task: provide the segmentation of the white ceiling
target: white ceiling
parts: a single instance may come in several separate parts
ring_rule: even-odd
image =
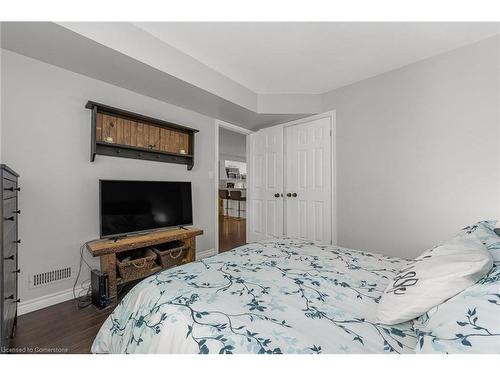
[[[146,95],[195,112],[254,130],[329,110],[323,103],[325,93],[333,89],[368,78],[443,52],[469,44],[499,33],[499,23],[241,23],[173,23],[87,22],[65,23],[35,22],[2,22],[1,47],[90,77]]]
[[[259,94],[318,94],[383,73],[500,33],[500,23],[315,23],[235,23],[204,23],[190,22],[184,23],[172,22],[141,23],[135,25],[173,47],[187,54],[211,68]]]
[[[20,54],[105,82],[208,116],[253,130],[303,117],[308,114],[290,113],[258,113],[236,104],[232,101],[198,87],[117,50],[51,22],[2,22],[1,48]],[[129,43],[133,39],[133,35],[124,36],[124,28],[118,28],[121,23],[113,23],[111,31]],[[95,32],[100,31],[99,23],[93,23],[88,26]],[[146,46],[157,50],[165,44],[158,41],[158,45]],[[172,59],[171,55],[161,54],[160,59]],[[98,95],[87,99],[102,102]],[[110,29],[104,27],[105,35],[110,34]],[[106,103],[120,108],[119,103]],[[139,31],[136,27],[132,27],[133,32]],[[184,126],[192,126],[185,122]],[[211,72],[203,72],[207,75]]]

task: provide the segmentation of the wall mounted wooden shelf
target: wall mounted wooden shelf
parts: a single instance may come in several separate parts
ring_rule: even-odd
[[[92,110],[91,129],[91,149],[90,162],[94,161],[96,155],[101,155],[130,158],[164,162],[182,164],[186,164],[188,170],[192,170],[194,163],[194,135],[198,130],[161,120],[145,116],[91,101],[88,101],[85,107]]]

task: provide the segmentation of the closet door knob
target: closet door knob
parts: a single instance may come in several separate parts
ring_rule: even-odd
[[[20,303],[21,299],[20,301],[20,298],[17,299],[13,302],[16,303]]]
[[[14,294],[13,294],[9,296],[4,298],[4,300],[7,300],[12,299],[13,301],[14,297]]]
[[[291,193],[287,193],[286,195],[287,197],[291,197],[293,195]]]
[[[16,214],[21,214],[21,210],[17,210],[15,211],[12,212]]]
[[[4,257],[4,260],[14,260],[15,256],[14,258],[14,255],[12,255],[8,257]]]
[[[15,243],[20,244],[21,243],[21,239],[19,239],[12,242]]]
[[[4,218],[5,221],[14,221],[14,216],[12,216]]]
[[[292,196],[293,197],[297,197],[297,193],[293,193]]]
[[[22,271],[19,269],[16,270],[11,272],[15,273],[19,273]]]
[[[279,193],[275,193],[274,196],[274,197],[279,198],[280,194]]]

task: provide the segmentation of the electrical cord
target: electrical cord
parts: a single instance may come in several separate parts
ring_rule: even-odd
[[[76,301],[77,299],[77,305],[79,309],[85,308],[92,304],[91,295],[91,288],[90,279],[85,280],[81,282],[80,287],[81,289],[77,296],[76,291],[76,287],[81,274],[83,263],[85,263],[91,272],[92,268],[83,257],[83,251],[89,242],[85,242],[80,248],[80,255],[79,270],[73,286],[73,296]],[[84,285],[86,282],[90,282],[84,295],[81,293],[85,290]]]

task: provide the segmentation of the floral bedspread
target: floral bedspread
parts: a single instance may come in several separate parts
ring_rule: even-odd
[[[390,277],[400,268],[407,264],[407,260],[332,246],[320,246],[307,242],[289,239],[281,239],[245,245],[234,250],[156,274],[142,281],[129,292],[102,326],[92,346],[93,353],[218,353],[222,354],[241,353],[414,353],[416,340],[411,322],[390,326],[378,325],[375,320],[377,305]]]

